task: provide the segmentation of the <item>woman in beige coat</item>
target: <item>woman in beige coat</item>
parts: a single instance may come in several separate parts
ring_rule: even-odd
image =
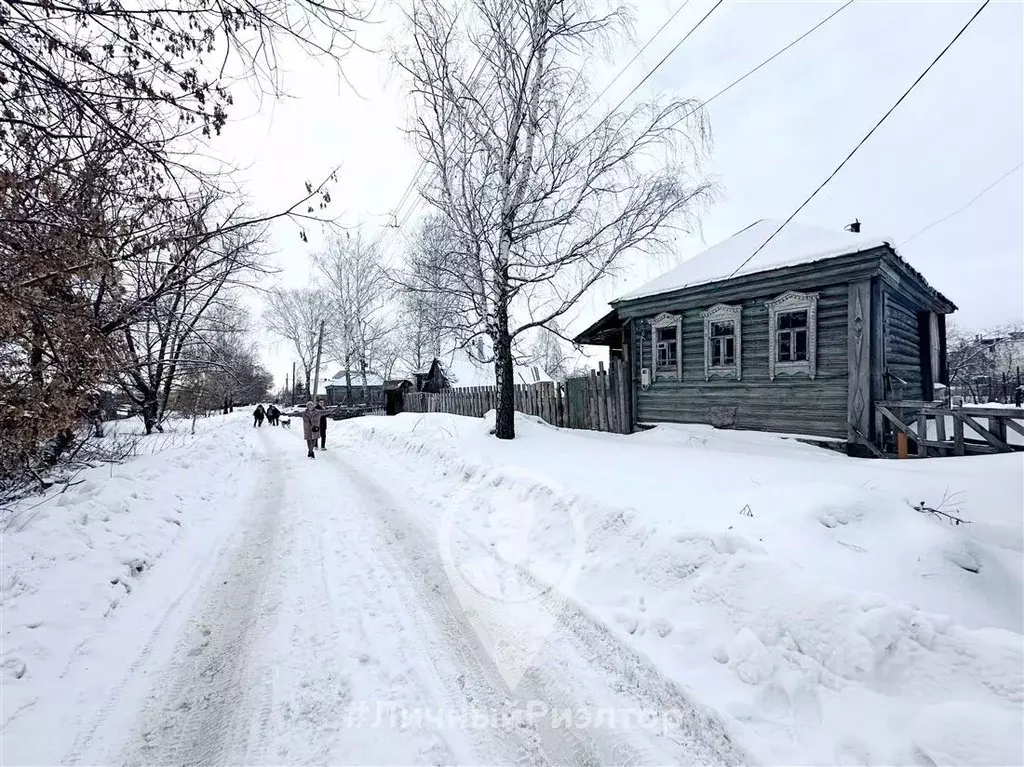
[[[322,412],[314,409],[314,402],[308,401],[302,415],[303,431],[307,446],[309,458],[315,458],[314,450],[320,435],[320,420]]]

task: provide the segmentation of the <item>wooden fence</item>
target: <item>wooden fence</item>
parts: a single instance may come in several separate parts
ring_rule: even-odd
[[[940,403],[901,400],[879,402],[876,407],[876,446],[882,454],[893,454],[904,458],[909,456],[911,441],[918,457],[996,453],[1024,450],[1024,409],[1017,408],[971,407],[950,407]]]
[[[602,362],[597,370],[591,370],[588,375],[569,379],[563,383],[546,382],[515,386],[515,411],[539,417],[552,425],[568,428],[587,429],[626,434],[632,432],[632,413],[630,392],[624,364],[615,360],[607,371]],[[482,418],[486,412],[497,407],[497,387],[465,387],[437,393],[407,392],[403,394],[402,410],[408,412],[441,412]]]

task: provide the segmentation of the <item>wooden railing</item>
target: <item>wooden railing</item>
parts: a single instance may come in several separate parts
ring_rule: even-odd
[[[516,385],[514,392],[516,411],[540,417],[551,425],[568,428],[586,429],[628,434],[632,431],[631,403],[624,363],[616,359],[606,371],[603,363],[586,375],[569,379],[563,383],[545,382],[528,385]],[[497,387],[465,387],[437,393],[407,392],[403,394],[402,410],[408,412],[440,412],[475,417],[480,417],[497,406]]]
[[[941,403],[906,400],[877,402],[875,421],[875,446],[884,454],[909,458],[911,442],[918,457],[1010,452],[1024,450],[1024,409],[979,406],[951,407]]]

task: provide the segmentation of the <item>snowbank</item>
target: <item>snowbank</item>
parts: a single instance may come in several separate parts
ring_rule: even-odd
[[[94,648],[92,641],[145,584],[147,575],[181,539],[192,543],[194,557],[201,558],[204,548],[196,534],[209,537],[210,524],[230,524],[229,508],[236,506],[240,493],[238,470],[253,452],[253,441],[239,431],[250,424],[244,414],[203,419],[195,437],[183,433],[173,440],[157,434],[140,440],[140,457],[118,465],[108,465],[85,471],[63,492],[55,490],[44,498],[30,498],[2,519],[2,561],[0,565],[0,613],[3,629],[0,675],[4,729],[21,712],[65,676],[80,657],[119,649],[103,645],[114,640],[109,634]],[[144,641],[147,626],[125,626],[129,641]],[[150,594],[157,617],[163,605]]]
[[[452,502],[472,498],[472,533],[500,551],[510,536],[509,507],[530,508],[533,518],[524,566],[554,583],[546,568],[567,558],[566,508],[582,514],[586,539],[579,576],[569,596],[717,714],[754,761],[782,764],[860,763],[1017,764],[1022,762],[1022,512],[1023,458],[1015,455],[905,462],[856,460],[770,435],[673,426],[627,437],[557,429],[531,417],[518,417],[516,441],[501,442],[488,435],[488,423],[456,416],[407,414],[393,418],[360,419],[344,424],[346,438],[383,465],[396,461],[422,504],[428,523]],[[921,500],[972,522],[958,526],[911,508]]]

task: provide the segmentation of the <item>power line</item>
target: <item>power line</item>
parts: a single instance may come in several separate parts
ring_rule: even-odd
[[[698,111],[705,108],[712,102],[752,75],[826,24],[841,12],[853,4],[854,0],[847,0],[847,2],[775,53],[741,76],[703,102],[697,107],[681,117],[680,121],[688,118]]]
[[[388,227],[390,231],[379,236],[377,242],[379,246],[386,235],[389,247],[401,228],[421,204],[419,199],[413,198],[411,206],[402,219],[398,221],[398,214],[417,181],[428,163],[421,161],[420,165],[404,191],[394,213],[396,225]],[[682,4],[645,43],[642,47],[618,72],[594,100],[590,107],[595,106],[605,94],[681,12],[688,4],[690,0],[685,0]],[[626,96],[602,121],[606,120],[655,73],[707,18],[724,0],[719,0],[716,4],[672,49]],[[478,61],[478,66],[483,65],[483,56]]]
[[[619,79],[625,72],[647,49],[653,42],[685,8],[689,3],[690,0],[685,0],[680,6],[661,26],[646,42],[637,52],[619,71],[614,77],[594,99],[591,108],[593,108],[607,92]]]
[[[934,227],[961,213],[972,205],[989,191],[1022,167],[1023,163],[1019,163],[1006,172],[979,192],[969,201],[961,207],[945,216],[933,222],[917,232],[899,244],[899,247],[903,247],[907,243]]]
[[[763,250],[817,195],[842,169],[856,153],[910,94],[914,89],[966,31],[992,0],[984,0],[983,4],[979,7],[966,23],[932,61],[893,105],[857,144],[835,169],[818,187],[752,254],[733,270],[729,277],[735,276],[740,270]]]
[[[661,68],[665,63],[682,45],[710,16],[718,7],[722,5],[723,0],[718,0],[715,4],[673,47],[640,81],[607,115],[602,122],[606,121],[609,117],[613,114],[652,76]]]

